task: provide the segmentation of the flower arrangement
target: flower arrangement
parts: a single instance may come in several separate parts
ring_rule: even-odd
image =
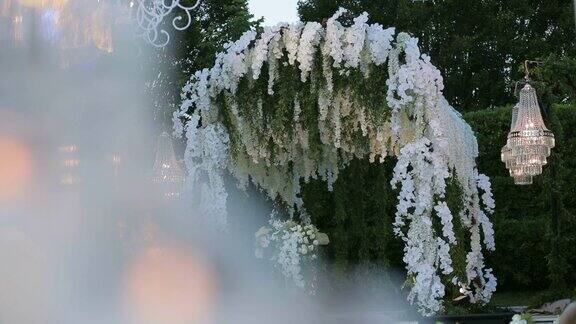
[[[496,288],[496,278],[484,264],[483,249],[494,250],[493,230],[489,217],[494,208],[489,179],[477,171],[475,160],[478,155],[478,146],[472,130],[444,98],[442,77],[427,55],[419,53],[418,39],[377,24],[368,24],[368,14],[363,14],[356,18],[351,26],[344,26],[337,20],[347,10],[341,9],[323,26],[314,22],[277,25],[265,28],[261,36],[250,30],[238,40],[226,45],[226,51],[218,54],[213,67],[195,73],[183,88],[181,108],[173,114],[175,134],[186,134],[187,142],[185,159],[189,175],[185,187],[190,191],[201,189],[199,202],[204,218],[225,230],[227,222],[226,193],[223,178],[226,171],[236,179],[240,188],[244,188],[251,182],[281,204],[293,218],[299,216],[303,224],[309,224],[310,220],[300,193],[302,180],[323,179],[331,190],[341,171],[354,158],[367,159],[374,163],[383,162],[388,156],[395,156],[397,161],[391,185],[399,191],[394,231],[404,242],[404,259],[409,277],[414,279],[408,298],[425,316],[441,311],[447,285],[470,287],[470,301],[487,303]],[[462,266],[453,263],[453,246],[464,243],[470,247]],[[458,207],[448,203],[446,193],[449,182],[456,184],[460,193]],[[465,243],[456,239],[454,223],[468,232]],[[286,275],[294,279],[296,271],[286,269]],[[293,241],[293,260],[299,253]]]
[[[306,265],[313,266],[313,262],[318,259],[318,252],[321,246],[329,244],[329,238],[325,233],[321,233],[315,226],[310,224],[304,225],[299,224],[291,220],[283,221],[278,220],[273,216],[270,221],[270,226],[263,226],[255,233],[256,243],[256,247],[255,254],[257,258],[264,258],[265,253],[270,255],[270,259],[281,271],[286,278],[293,281],[296,286],[300,288],[310,287],[310,292],[313,292],[313,283],[307,282],[305,277],[302,273],[302,268]]]

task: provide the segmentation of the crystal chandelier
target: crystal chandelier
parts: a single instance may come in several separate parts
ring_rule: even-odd
[[[60,184],[64,186],[70,186],[78,184],[80,180],[77,175],[80,162],[78,158],[78,147],[75,145],[64,145],[57,148],[61,155],[61,166],[63,171],[60,178]]]
[[[160,135],[157,144],[155,161],[153,167],[153,174],[152,181],[161,185],[163,193],[166,198],[172,198],[180,196],[180,184],[184,182],[185,178],[184,172],[176,158],[172,142],[168,133],[164,132]]]
[[[542,167],[547,163],[547,159],[550,155],[550,150],[554,147],[555,143],[554,135],[544,124],[540,111],[535,90],[528,82],[520,92],[520,102],[514,107],[512,117],[511,130],[508,135],[507,143],[502,149],[501,154],[501,158],[517,185],[527,185],[532,183],[533,177],[542,173]]]

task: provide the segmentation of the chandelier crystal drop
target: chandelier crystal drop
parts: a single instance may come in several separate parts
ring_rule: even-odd
[[[547,164],[547,159],[550,155],[551,148],[555,145],[554,135],[544,124],[540,111],[535,90],[530,84],[526,84],[520,92],[520,102],[514,107],[511,126],[511,130],[508,135],[508,140],[501,152],[501,159],[505,164],[516,184],[521,185],[532,184],[532,178],[542,173],[542,167]]]
[[[152,180],[156,183],[180,183],[184,181],[185,177],[184,172],[177,161],[171,139],[167,132],[163,132],[159,137],[156,150],[156,155],[153,170],[153,176]]]
[[[515,166],[515,159],[508,144],[507,144],[502,148],[501,153],[501,159],[505,164],[507,169],[510,169],[514,164]],[[518,114],[518,104],[513,107],[512,115],[512,119],[510,129],[511,132],[514,129],[516,122]]]
[[[514,179],[515,184],[520,185],[529,185],[533,183],[533,176],[524,173],[522,169],[517,166],[516,161],[516,157],[512,155],[512,151],[509,145],[507,144],[501,149],[501,159],[505,164],[506,168],[510,170],[510,174]],[[513,131],[515,127],[518,115],[519,104],[514,106],[512,113],[512,119],[510,129],[510,131]]]

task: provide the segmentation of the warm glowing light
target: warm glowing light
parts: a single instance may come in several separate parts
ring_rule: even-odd
[[[547,165],[547,159],[550,155],[550,151],[555,145],[554,134],[545,127],[542,117],[535,90],[530,84],[526,84],[520,92],[520,102],[514,107],[511,126],[511,130],[508,135],[508,140],[501,152],[501,159],[505,164],[516,184],[521,185],[527,185],[532,183],[533,177],[542,173],[542,166]]]
[[[63,185],[73,185],[78,183],[79,181],[78,179],[71,174],[64,174],[61,178],[60,183]]]
[[[32,181],[32,166],[33,166],[31,154],[26,145],[17,139],[0,135],[0,201],[10,200],[21,196],[30,185]]]
[[[110,161],[114,168],[119,168],[122,163],[122,159],[120,155],[118,154],[112,154],[110,157]]]
[[[112,32],[113,20],[111,14],[111,7],[106,4],[99,4],[95,10],[86,16],[78,15],[77,12],[78,8],[74,6],[72,1],[68,6],[64,6],[60,11],[58,24],[62,32],[62,36],[60,40],[60,45],[62,49],[72,49],[86,47],[92,45],[98,49],[107,53],[114,52]]]
[[[71,145],[67,146],[61,146],[58,148],[60,152],[66,153],[70,153],[75,152],[77,151],[77,147],[74,145]]]
[[[22,42],[24,38],[23,23],[23,18],[21,15],[17,15],[13,17],[13,37],[16,43],[20,43]]]
[[[204,259],[186,249],[172,246],[155,246],[149,248],[139,255],[127,270],[127,274],[124,294],[130,315],[139,323],[187,324],[194,323],[210,323],[209,316],[214,306],[215,290],[215,282],[212,270]]]
[[[95,47],[103,51],[108,53],[112,53],[114,49],[112,39],[112,30],[111,26],[110,17],[106,17],[106,9],[103,5],[91,15],[91,22],[87,28],[87,31]]]
[[[79,164],[79,160],[75,159],[68,159],[64,161],[64,166],[67,167],[77,167]]]
[[[19,4],[25,7],[46,8],[60,8],[64,6],[68,1],[69,0],[18,0]]]
[[[76,175],[76,170],[80,164],[80,161],[77,157],[78,147],[75,145],[64,145],[57,148],[62,157],[62,161],[61,164],[63,168],[63,173],[60,178],[60,184],[65,186],[69,186],[74,185],[80,182],[80,179]]]

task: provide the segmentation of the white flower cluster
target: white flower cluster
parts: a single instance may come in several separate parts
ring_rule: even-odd
[[[224,186],[223,173],[226,167],[229,157],[229,138],[226,129],[220,124],[211,124],[204,127],[199,127],[200,116],[194,112],[186,126],[186,135],[189,142],[199,143],[196,145],[187,145],[185,152],[185,162],[188,173],[185,185],[185,195],[195,196],[195,190],[200,190],[200,194],[199,209],[202,220],[221,230],[225,230],[227,223],[227,212],[226,208],[227,194]]]
[[[528,321],[522,318],[522,315],[519,314],[515,314],[510,322],[510,324],[528,324]]]
[[[452,223],[457,219],[469,233],[471,249],[467,255],[466,278],[453,277],[452,284],[470,286],[472,301],[487,302],[496,288],[496,279],[484,265],[483,247],[494,250],[493,230],[488,216],[494,208],[489,179],[478,173],[475,162],[478,152],[477,142],[471,129],[443,97],[443,77],[431,63],[429,57],[420,53],[417,39],[405,33],[395,34],[395,29],[367,23],[367,13],[355,18],[352,26],[346,28],[337,19],[347,11],[341,9],[323,26],[315,22],[278,25],[265,30],[258,38],[253,31],[246,32],[238,41],[226,45],[226,51],[217,55],[214,67],[195,73],[183,90],[182,107],[174,114],[175,133],[187,132],[186,165],[191,176],[190,189],[201,180],[202,195],[215,204],[202,210],[220,224],[225,224],[226,212],[222,172],[226,169],[237,179],[241,188],[251,181],[268,193],[271,198],[280,198],[291,211],[297,210],[305,216],[299,181],[319,178],[326,180],[330,189],[343,168],[354,158],[368,158],[371,162],[382,161],[390,154],[398,157],[392,185],[400,187],[394,230],[405,242],[405,261],[409,275],[416,279],[408,298],[425,314],[433,314],[441,309],[445,288],[440,276],[452,274],[451,246],[458,244]],[[366,94],[356,94],[353,85],[336,87],[334,80],[351,76],[357,71],[367,80],[377,73],[388,72],[386,96],[382,109],[365,106],[358,98]],[[288,100],[292,106],[290,117],[271,124],[263,117],[270,115],[263,102],[283,88],[307,88],[316,98],[305,98],[303,92]],[[261,72],[266,63],[268,70],[268,89],[264,92],[251,92],[248,96],[257,98],[246,113],[246,100],[237,98],[240,80],[245,80],[249,87],[263,76]],[[286,274],[295,280],[294,261],[299,248],[298,239],[286,236],[282,261],[286,266]],[[454,178],[462,192],[459,212],[451,211],[445,199],[448,178]],[[279,84],[280,68],[290,68],[302,84]],[[312,101],[317,103],[318,117],[313,122],[305,118],[304,104]],[[318,135],[320,144],[311,141],[313,135]],[[180,121],[188,119],[186,127]],[[224,127],[223,118],[230,129]]]
[[[301,71],[301,78],[302,82],[305,82],[312,68],[314,60],[314,55],[316,51],[316,48],[322,38],[323,29],[322,25],[316,22],[312,22],[305,25],[300,38],[299,43],[297,55],[297,60],[299,63],[299,67]]]
[[[455,237],[451,227],[452,216],[450,211],[442,200],[445,194],[446,186],[445,179],[449,177],[448,169],[440,155],[433,150],[432,143],[424,137],[408,144],[402,148],[394,172],[392,185],[395,189],[397,184],[401,184],[399,200],[394,227],[395,233],[405,241],[405,254],[403,259],[407,266],[408,274],[416,277],[415,284],[408,297],[409,301],[418,305],[422,313],[426,315],[433,314],[441,310],[441,304],[445,289],[440,277],[439,272],[446,275],[453,271],[448,242],[455,243]],[[433,227],[432,212],[435,208],[438,212],[443,226],[444,237],[437,236]],[[408,230],[406,234],[402,231],[406,224],[409,220]]]
[[[270,221],[270,227],[266,226],[261,227],[255,234],[256,242],[256,248],[255,255],[259,258],[263,258],[266,251],[271,250],[270,255],[270,260],[274,262],[275,266],[279,267],[283,275],[294,282],[297,287],[304,288],[308,285],[302,272],[302,267],[309,263],[312,267],[312,262],[318,258],[318,251],[320,246],[329,244],[329,239],[327,235],[318,231],[314,225],[300,225],[291,220],[285,221],[276,220],[274,211]]]

